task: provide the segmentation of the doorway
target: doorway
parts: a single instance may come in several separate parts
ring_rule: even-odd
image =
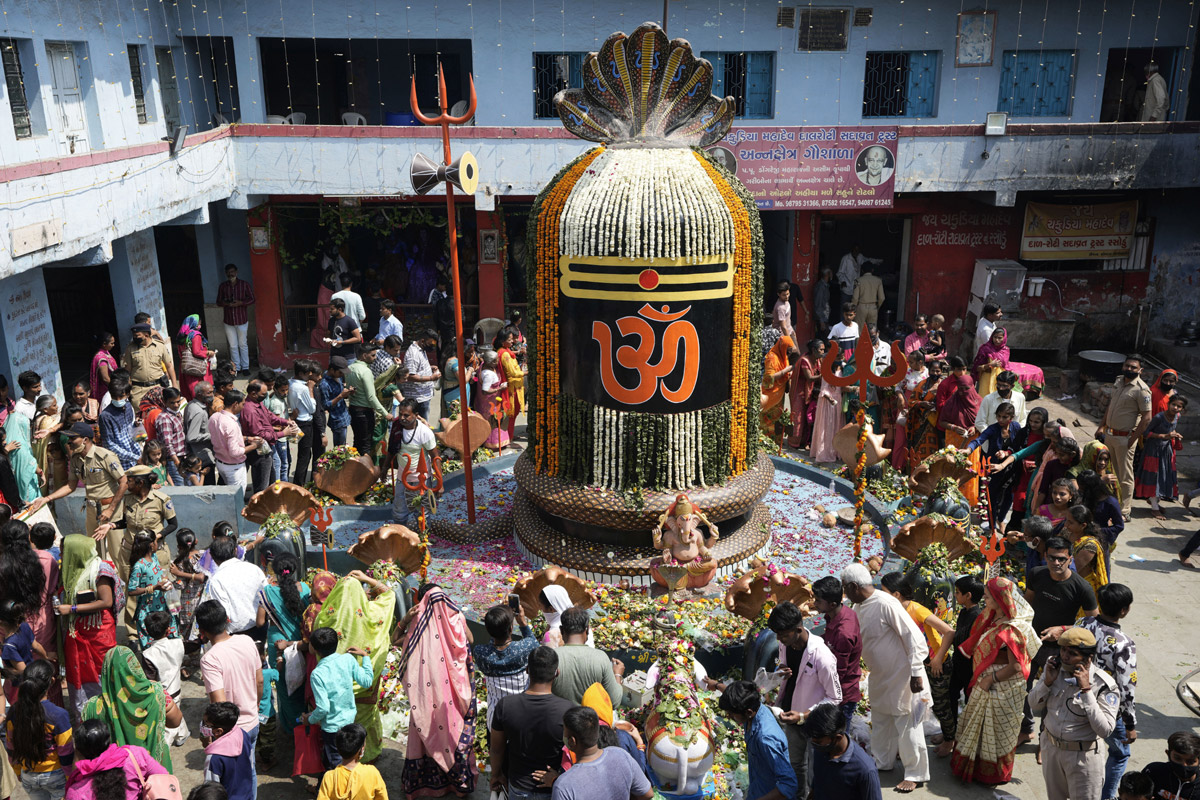
[[[88,152],[89,141],[82,81],[78,64],[75,44],[68,42],[46,42],[46,48],[52,76],[52,98],[57,116],[56,134],[61,154],[76,154]]]
[[[864,257],[883,260],[881,264],[863,264],[864,271],[868,268],[882,280],[886,300],[878,313],[880,329],[894,326],[898,313],[904,271],[907,265],[904,246],[907,218],[899,216],[881,216],[835,215],[823,214],[820,223],[820,250],[822,263],[830,267],[835,272],[834,289],[837,288],[836,274],[841,260],[857,244]],[[851,297],[831,298],[831,316],[836,320],[840,315],[840,302],[849,302]]]
[[[204,303],[195,227],[191,225],[166,225],[153,228],[168,331],[171,339],[187,315],[198,314],[204,321]]]
[[[97,339],[103,331],[117,335],[118,347],[121,340],[107,265],[86,267],[64,267],[48,266],[42,270],[64,386],[68,387],[76,381],[88,379],[91,359],[98,347]],[[119,359],[119,350],[112,354]]]
[[[1170,111],[1175,102],[1178,77],[1176,68],[1179,54],[1178,48],[1114,48],[1109,51],[1105,73],[1100,122],[1118,122],[1135,121],[1139,119],[1145,96],[1145,65],[1151,62],[1156,63],[1168,86],[1168,119],[1171,119]]]

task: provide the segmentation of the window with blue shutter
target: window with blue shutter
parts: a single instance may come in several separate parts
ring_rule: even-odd
[[[1003,52],[998,110],[1007,112],[1014,117],[1039,116],[1065,117],[1070,115],[1075,61],[1075,52],[1071,50],[1011,51]]]
[[[863,117],[931,117],[935,115],[938,67],[940,55],[939,51],[876,51],[867,53],[863,95]]]
[[[568,88],[580,88],[582,84],[582,66],[586,53],[581,52],[567,53],[534,53],[534,117],[540,119],[550,119],[558,116],[554,102],[554,98],[557,93]]]
[[[735,116],[741,118],[768,119],[773,117],[774,79],[774,53],[769,51],[761,52],[730,52],[706,51],[700,55],[712,63],[714,72],[712,94],[721,97],[733,96],[735,104]]]
[[[33,132],[17,40],[3,37],[0,41],[0,62],[2,62],[5,83],[14,126],[15,138],[19,139],[32,137]]]

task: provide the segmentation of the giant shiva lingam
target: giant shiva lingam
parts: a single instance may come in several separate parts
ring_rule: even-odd
[[[664,553],[668,572],[680,561],[694,586],[735,570],[767,545],[770,521],[761,500],[774,478],[771,461],[758,453],[761,356],[756,310],[761,307],[763,239],[755,201],[736,178],[697,149],[722,139],[733,117],[733,101],[712,96],[713,68],[682,40],[669,41],[658,26],[647,22],[628,35],[614,34],[582,63],[583,88],[566,90],[556,97],[560,117],[569,132],[602,144],[566,166],[538,196],[529,219],[529,445],[516,464],[515,533],[519,546],[535,564],[553,563],[596,580],[669,581],[650,559],[650,544]]]

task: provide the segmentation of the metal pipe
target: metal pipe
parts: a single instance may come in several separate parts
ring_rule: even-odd
[[[1058,294],[1060,309],[1080,316],[1087,317],[1086,313],[1077,311],[1066,307],[1064,303],[1063,294],[1060,287],[1052,280],[1048,278],[1042,279],[1053,286]]]

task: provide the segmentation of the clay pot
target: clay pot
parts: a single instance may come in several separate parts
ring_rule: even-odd
[[[945,545],[952,559],[957,559],[971,552],[973,548],[963,529],[928,517],[921,517],[903,525],[891,542],[891,551],[911,561],[915,561],[921,549],[930,544],[939,543]]]
[[[518,581],[513,588],[513,592],[519,596],[522,607],[527,617],[532,618],[542,612],[538,597],[540,591],[546,586],[552,584],[559,585],[566,589],[573,604],[583,608],[591,608],[596,601],[585,581],[553,564]]]
[[[490,435],[491,427],[487,419],[475,411],[470,411],[465,422],[461,416],[453,420],[445,418],[440,419],[440,430],[433,434],[441,446],[457,451],[460,455],[463,451],[463,433],[467,432],[467,440],[471,454],[484,445]]]
[[[253,495],[241,513],[244,519],[262,525],[272,513],[284,512],[299,526],[309,520],[309,512],[313,509],[322,507],[314,495],[306,489],[293,483],[277,482],[266,489]]]
[[[423,562],[427,549],[421,542],[418,533],[403,525],[392,524],[361,534],[358,538],[357,542],[348,549],[347,553],[369,566],[379,560],[392,561],[407,575],[417,572]]]
[[[647,764],[657,777],[662,790],[670,794],[695,795],[699,793],[703,782],[713,766],[715,749],[709,723],[705,723],[687,747],[681,746],[670,738],[670,731],[660,722],[658,713],[653,710],[647,718],[645,729],[646,739],[646,755]]]
[[[756,558],[751,561],[752,569],[737,579],[726,592],[725,603],[727,610],[752,621],[756,619],[767,601],[772,600],[777,603],[790,602],[798,606],[811,606],[814,599],[810,584],[804,577],[779,570],[772,574],[765,563]]]
[[[960,488],[974,478],[975,474],[968,465],[959,464],[952,455],[944,455],[927,463],[923,462],[915,467],[909,477],[908,482],[909,487],[915,495],[927,496],[932,494],[941,480],[948,477],[953,479]]]
[[[354,504],[357,497],[371,487],[380,478],[380,471],[371,457],[363,455],[346,461],[338,468],[329,468],[314,474],[314,482],[317,488],[336,497],[348,506]]]

